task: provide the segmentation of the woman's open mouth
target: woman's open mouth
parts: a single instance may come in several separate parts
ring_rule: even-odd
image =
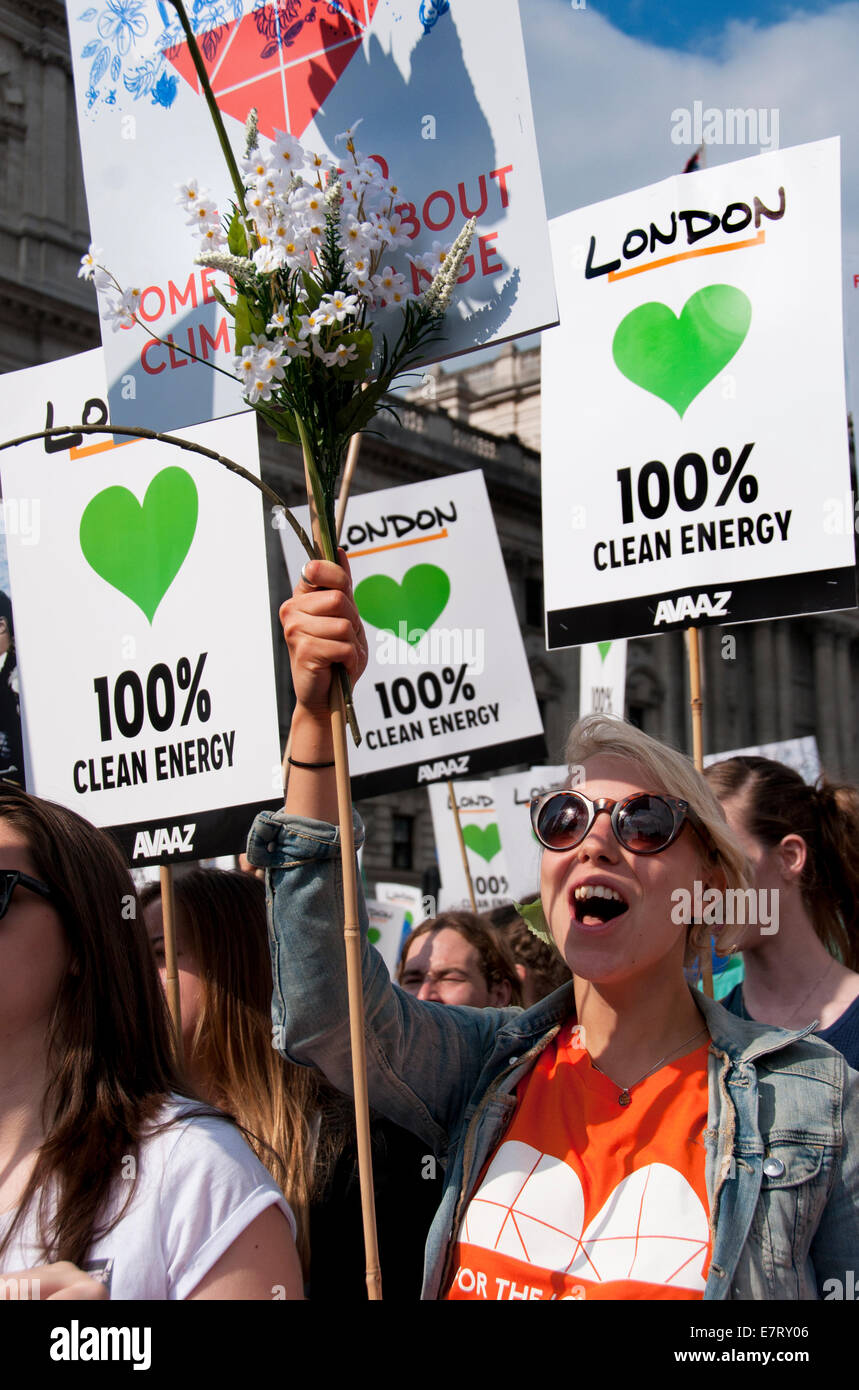
[[[628,905],[618,891],[606,885],[591,884],[576,886],[571,896],[571,905],[574,918],[578,924],[587,927],[601,927],[612,921],[627,911]]]

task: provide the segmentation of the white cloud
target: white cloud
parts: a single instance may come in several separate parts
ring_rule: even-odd
[[[561,0],[523,0],[522,9],[531,88],[549,217],[652,183],[679,172],[693,149],[671,143],[671,111],[701,101],[705,107],[779,110],[779,146],[797,145],[838,134],[842,140],[844,227],[859,229],[859,146],[856,85],[859,68],[859,3],[845,3],[821,15],[801,15],[764,29],[743,21],[726,26],[719,59],[662,48],[622,34],[593,9],[574,10]],[[759,153],[756,146],[710,145],[706,153],[709,166]]]

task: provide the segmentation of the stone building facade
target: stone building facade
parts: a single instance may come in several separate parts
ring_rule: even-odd
[[[64,10],[61,0],[39,0],[25,8],[14,0],[0,0],[0,371],[14,370],[98,346],[99,334],[93,290],[76,276],[79,259],[89,242]],[[545,727],[549,762],[558,761],[578,703],[578,653],[574,650],[547,653],[543,641],[540,514],[539,403],[539,348],[506,346],[491,361],[430,368],[400,411],[400,424],[385,417],[363,442],[357,490],[365,491],[476,468],[484,472]],[[714,751],[809,734],[816,735],[825,766],[832,775],[859,778],[856,684],[859,671],[859,614],[854,610],[822,617],[703,630],[705,749]],[[626,697],[628,717],[654,735],[689,749],[688,679],[683,637],[675,632],[630,643]],[[384,877],[417,884],[435,857],[426,793],[416,790],[362,804],[369,832],[363,867],[368,881]],[[277,531],[267,526],[272,634],[283,738],[288,727],[291,696],[286,656],[276,612],[288,590]],[[263,475],[291,504],[303,501],[303,477],[297,453],[260,432]]]

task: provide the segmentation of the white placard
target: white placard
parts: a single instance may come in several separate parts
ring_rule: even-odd
[[[26,714],[28,790],[76,809],[96,825],[113,829],[133,865],[210,857],[240,851],[257,809],[282,804],[279,750],[262,503],[257,490],[210,459],[149,440],[113,443],[110,436],[78,435],[58,441],[31,443],[0,455],[4,504],[38,517],[38,535],[9,530],[8,545],[19,667]],[[101,352],[95,351],[0,377],[4,431],[10,438],[40,430],[50,412],[58,422],[105,419],[105,380]],[[185,431],[185,437],[236,458],[258,475],[255,418],[244,414]]]
[[[364,740],[358,748],[350,746],[353,796],[364,797],[498,768],[539,757],[544,749],[541,721],[523,643],[481,470],[473,471],[349,498],[341,539],[349,557],[355,595],[368,637],[369,664],[355,691],[355,709]],[[306,558],[291,529],[284,526],[281,533],[288,572],[297,577]],[[295,513],[307,529],[307,508]]]
[[[334,138],[361,118],[355,141],[364,153],[381,157],[401,190],[411,253],[420,254],[453,239],[471,213],[479,218],[474,244],[444,337],[427,358],[448,356],[557,322],[544,206],[517,0],[453,0],[453,4],[380,3],[376,0],[281,0],[278,5],[239,0],[198,0],[188,8],[236,156],[244,152],[244,122],[255,105],[264,137],[287,129],[308,149],[342,158],[344,146]],[[182,355],[181,348],[231,371],[232,323],[213,297],[214,273],[193,265],[196,247],[175,196],[176,186],[196,177],[225,213],[232,193],[226,165],[172,7],[157,0],[75,2],[67,7],[92,239],[121,285],[142,288],[139,313],[170,349],[148,340],[140,328],[104,332],[112,421],[167,430],[242,409],[239,385]],[[412,279],[405,249],[392,258]]]
[[[813,784],[821,773],[821,767],[817,743],[814,735],[805,737],[751,746],[719,753],[704,755],[704,767],[736,757],[745,756],[756,756],[783,763],[800,773],[807,783]]]
[[[554,220],[551,231],[562,326],[544,339],[542,366],[544,570],[548,648],[668,631],[693,624],[726,623],[852,607],[857,603],[852,535],[826,534],[823,501],[848,491],[842,332],[839,142],[832,139],[674,178]]]
[[[622,719],[624,715],[627,645],[624,639],[586,644],[580,648],[580,683],[579,716],[593,713],[611,715]]]
[[[405,913],[403,929],[404,935],[433,914],[435,905],[432,898],[424,897],[419,887],[391,882],[377,882],[375,886],[375,898],[379,902],[401,906]]]
[[[366,899],[368,917],[368,939],[376,948],[382,956],[391,978],[395,978],[402,944],[406,934],[404,928],[405,908],[400,904],[372,899]]]
[[[846,355],[847,398],[853,421],[854,445],[859,424],[859,242],[853,233],[853,241],[848,238],[844,250],[845,351]],[[847,508],[847,513],[855,527],[857,515],[854,504]]]
[[[478,913],[510,901],[509,875],[502,843],[492,784],[488,779],[457,782],[454,788]],[[439,910],[473,910],[447,784],[428,787],[441,882]]]
[[[549,791],[562,789],[568,784],[569,774],[566,764],[552,767],[533,767],[528,771],[489,778],[507,867],[509,898],[519,901],[539,891],[542,849],[533,833],[530,820],[530,802]]]

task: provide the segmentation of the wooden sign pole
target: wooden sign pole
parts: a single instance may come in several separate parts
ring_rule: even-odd
[[[175,1054],[180,1070],[184,1072],[185,1064],[182,1031],[181,1008],[178,972],[175,927],[175,907],[173,887],[173,868],[170,864],[159,866],[166,975],[166,990],[168,1006],[173,1026]]]
[[[688,629],[686,634],[690,684],[690,702],[692,721],[692,740],[694,765],[699,772],[703,772],[703,726],[702,722],[703,704],[701,692],[701,672],[699,638],[699,630],[693,626]],[[699,959],[704,993],[712,1000],[714,993],[711,949],[708,942],[706,948],[699,953]]]
[[[453,781],[448,780],[449,799],[455,822],[460,848],[473,913],[478,912],[472,878],[468,861],[467,852],[463,835],[459,810],[455,794]]]

